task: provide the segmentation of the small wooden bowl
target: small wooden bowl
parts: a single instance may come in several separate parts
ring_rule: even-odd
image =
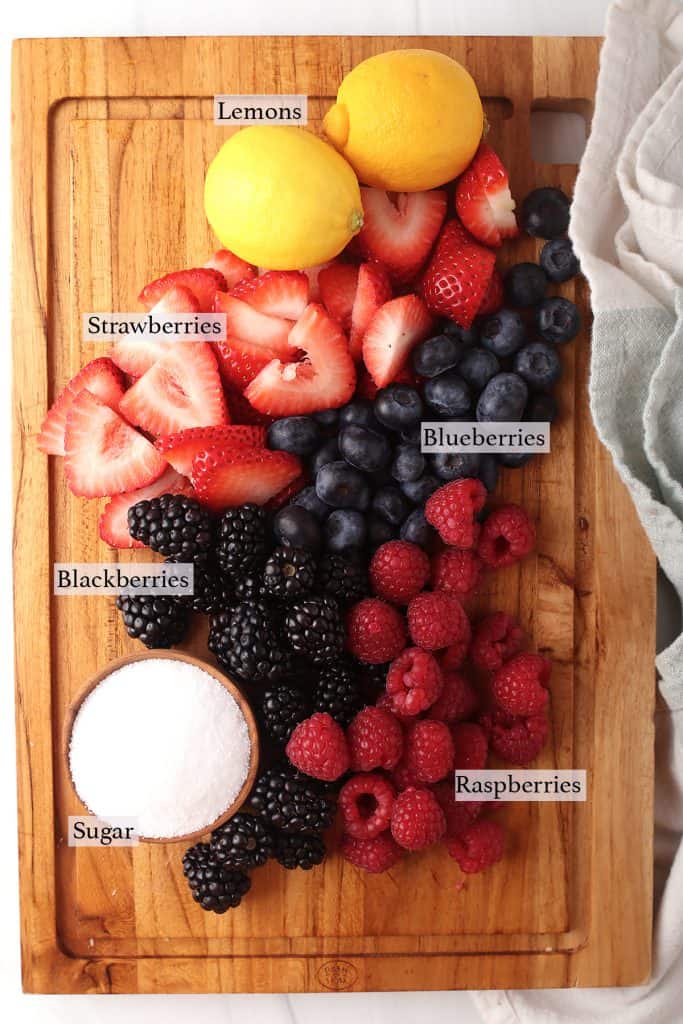
[[[76,699],[68,707],[65,718],[63,736],[63,749],[67,772],[76,796],[89,814],[93,813],[81,800],[71,777],[69,753],[72,730],[76,716],[83,702],[101,681],[117,670],[132,663],[147,660],[172,660],[184,662],[199,668],[217,680],[231,695],[237,703],[246,721],[250,742],[250,764],[248,774],[238,795],[231,805],[213,822],[201,829],[184,835],[161,838],[139,836],[140,842],[159,843],[194,842],[207,833],[225,823],[237,813],[251,790],[257,774],[259,759],[259,739],[257,726],[249,703],[236,685],[216,668],[196,657],[185,653],[165,650],[152,650],[122,657],[111,662],[90,679]]]

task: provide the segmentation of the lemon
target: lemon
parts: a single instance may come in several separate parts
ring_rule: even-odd
[[[226,141],[212,161],[206,175],[204,197],[206,215],[221,244],[247,262],[276,270],[301,269],[332,260],[362,227],[363,215],[358,180],[349,163],[328,143],[302,128],[272,125],[245,127]]]
[[[390,191],[421,191],[441,186],[461,173],[470,162],[481,140],[483,129],[483,108],[474,80],[462,65],[442,53],[424,49],[409,49],[385,52],[365,60],[346,75],[338,91],[337,101],[324,118],[324,129],[329,139],[350,163],[363,183]]]

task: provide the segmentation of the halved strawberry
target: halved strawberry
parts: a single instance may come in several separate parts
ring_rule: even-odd
[[[133,336],[116,342],[111,351],[111,358],[124,372],[134,377],[138,377],[145,373],[168,349],[172,343],[162,338],[139,338]],[[196,313],[200,311],[199,302],[189,288],[179,285],[169,289],[149,312],[155,317],[162,317],[179,313]]]
[[[225,383],[243,391],[248,385],[269,362],[279,357],[275,351],[265,346],[240,339],[231,337],[224,341],[216,342],[212,344],[221,375]]]
[[[381,388],[394,381],[404,366],[412,348],[427,337],[433,325],[433,320],[421,299],[412,293],[391,300],[383,305],[375,314],[371,321],[364,338],[362,348],[363,361],[375,384]]]
[[[498,270],[494,269],[490,280],[489,285],[477,315],[489,315],[497,312],[502,308],[504,301],[503,279]]]
[[[463,224],[476,239],[486,245],[500,247],[504,239],[516,237],[519,231],[514,211],[516,206],[509,187],[508,172],[494,150],[485,143],[481,143],[473,160],[459,179],[455,193],[456,211]]]
[[[243,280],[253,278],[256,274],[256,267],[242,260],[226,248],[218,251],[205,263],[204,268],[217,270],[223,277],[229,290]]]
[[[162,475],[168,464],[152,444],[114,411],[87,390],[82,390],[75,398],[68,415],[65,436],[65,471],[68,484],[74,494],[85,497],[109,496],[133,490],[148,485]]]
[[[226,396],[231,422],[238,425],[262,426],[266,428],[274,421],[274,417],[260,412],[254,408],[244,395],[239,390],[227,387]]]
[[[116,410],[124,393],[124,376],[108,357],[100,357],[90,362],[64,387],[55,400],[43,421],[37,443],[39,449],[45,453],[63,456],[65,453],[64,442],[67,417],[75,398],[82,390],[86,389],[110,407]]]
[[[210,346],[203,342],[175,343],[126,393],[118,408],[129,422],[156,436],[171,434],[189,427],[218,425],[228,423],[228,417],[217,363]]]
[[[146,546],[141,542],[136,540],[129,534],[127,517],[128,509],[139,501],[152,499],[166,493],[181,494],[193,496],[194,492],[190,481],[170,467],[152,484],[134,491],[114,496],[107,504],[99,520],[99,536],[112,547],[121,549],[140,548]]]
[[[260,313],[274,317],[296,320],[302,314],[308,303],[309,289],[308,279],[305,274],[299,271],[268,271],[262,275],[241,282],[231,293],[236,297],[245,301]]]
[[[352,310],[350,338],[350,350],[353,358],[360,361],[362,353],[362,341],[372,318],[381,305],[389,301],[392,296],[391,283],[387,272],[383,266],[376,262],[363,263],[359,269],[357,288]]]
[[[231,424],[222,426],[190,428],[176,433],[158,438],[155,443],[155,447],[178,473],[191,477],[193,458],[210,447],[220,446],[224,448],[261,448],[265,446],[266,431],[264,427],[238,424]]]
[[[188,288],[198,301],[200,312],[209,312],[213,311],[215,296],[217,291],[227,291],[227,284],[223,275],[216,269],[204,267],[178,271],[170,273],[146,285],[139,294],[138,301],[149,311],[172,288],[178,285]]]
[[[307,276],[309,283],[309,302],[321,302],[321,297],[319,283],[319,275],[325,269],[337,263],[336,259],[325,263],[302,269],[302,272]]]
[[[301,474],[301,464],[296,456],[280,451],[227,449],[220,446],[214,446],[196,456],[193,463],[192,480],[199,500],[216,511],[250,502],[263,505]]]
[[[380,189],[362,187],[361,192],[364,214],[364,224],[358,236],[359,243],[366,256],[381,261],[396,280],[405,282],[415,277],[427,259],[445,218],[447,203],[446,191],[439,190],[411,193],[390,194]]]
[[[359,272],[357,267],[351,264],[335,263],[320,271],[318,279],[321,301],[332,318],[339,322],[344,331],[348,331],[351,325],[351,316],[357,288]]]
[[[289,357],[291,353],[288,346],[288,338],[292,325],[291,321],[261,313],[244,300],[232,295],[217,293],[215,304],[215,311],[225,313],[227,318],[227,335],[258,345],[264,346],[273,351],[280,357]]]
[[[445,225],[421,284],[422,293],[428,308],[432,313],[454,319],[461,327],[469,328],[481,307],[490,283],[495,265],[495,254],[489,249],[479,244],[467,232],[456,217]]]
[[[258,411],[271,415],[280,416],[303,414],[341,406],[352,398],[356,380],[355,364],[349,353],[347,341],[338,324],[317,304],[310,304],[301,318],[292,328],[289,338],[290,356],[298,349],[304,350],[306,357],[303,361],[284,363],[276,359],[266,366],[246,389],[245,396]]]

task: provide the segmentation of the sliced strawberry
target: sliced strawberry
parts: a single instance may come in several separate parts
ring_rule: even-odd
[[[455,198],[457,214],[465,227],[479,241],[489,246],[500,247],[504,239],[516,237],[519,231],[514,211],[516,206],[509,187],[508,172],[494,150],[485,143],[481,143],[475,157],[458,181]]]
[[[221,425],[228,422],[227,412],[216,360],[208,344],[201,342],[176,343],[127,391],[118,408],[129,422],[156,436],[171,434],[189,427]]]
[[[260,412],[254,408],[243,394],[233,388],[226,388],[226,399],[229,409],[231,422],[237,425],[261,426],[266,428],[274,421],[274,417]]]
[[[352,397],[356,381],[355,365],[349,353],[347,341],[338,324],[317,304],[310,304],[303,315],[293,327],[289,337],[290,354],[301,348],[307,357],[300,362],[281,363],[278,359],[268,364],[250,384],[245,393],[247,400],[259,411],[270,415],[279,416],[303,414],[341,406]]]
[[[243,280],[253,278],[256,274],[256,267],[242,260],[227,249],[217,251],[203,267],[216,270],[224,277],[228,291]]]
[[[234,296],[245,301],[260,313],[274,317],[296,320],[303,312],[308,304],[309,288],[308,278],[301,271],[269,271],[264,274],[242,282],[231,292]]]
[[[503,280],[501,275],[495,268],[490,279],[489,285],[477,315],[489,315],[497,312],[502,308],[504,300]]]
[[[127,514],[130,507],[142,500],[150,500],[163,494],[169,493],[193,496],[194,491],[190,482],[186,477],[182,476],[169,466],[163,474],[153,484],[140,489],[115,496],[107,504],[99,520],[99,536],[113,548],[141,548],[145,545],[131,537],[128,528]]]
[[[302,272],[307,276],[309,283],[309,302],[321,302],[321,297],[319,283],[319,275],[325,269],[336,264],[335,260],[308,268],[304,268]]]
[[[383,305],[374,315],[363,340],[362,353],[365,365],[375,384],[381,388],[394,381],[403,368],[412,348],[427,337],[433,325],[433,320],[421,299],[412,293],[391,300]]]
[[[351,264],[335,263],[320,271],[318,282],[322,302],[330,316],[340,324],[343,330],[348,331],[351,326],[351,316],[357,288],[359,272],[357,267]]]
[[[415,277],[427,259],[446,215],[447,197],[445,191],[437,190],[423,192],[390,194],[379,189],[363,187],[361,191],[364,214],[364,225],[358,236],[359,243],[366,256],[381,261],[397,281],[408,281]]]
[[[124,376],[108,357],[100,357],[87,364],[60,392],[43,421],[37,443],[39,449],[48,454],[65,455],[64,442],[67,417],[75,398],[82,390],[86,389],[111,408],[116,409],[124,393]]]
[[[268,508],[272,511],[276,511],[281,508],[290,503],[293,498],[306,486],[310,483],[310,476],[305,470],[289,484],[270,499],[267,504]]]
[[[82,390],[75,398],[68,415],[65,436],[65,469],[68,485],[74,494],[85,497],[110,496],[146,486],[158,478],[168,466],[167,462],[147,439],[132,427],[114,411],[87,390]]]
[[[265,446],[266,431],[264,427],[238,424],[231,424],[222,426],[190,428],[176,433],[158,438],[155,443],[155,447],[178,473],[191,477],[193,458],[210,447],[220,446],[224,448],[261,448]]]
[[[229,338],[225,341],[216,342],[212,345],[218,364],[222,379],[228,385],[243,391],[248,385],[269,362],[279,357],[273,349],[238,338]]]
[[[172,343],[162,338],[140,338],[132,337],[119,340],[115,343],[111,352],[111,358],[124,372],[134,377],[138,377],[145,373],[168,349]],[[179,285],[169,289],[149,312],[157,318],[178,313],[196,313],[200,311],[199,302],[189,288]]]
[[[454,218],[445,225],[422,282],[421,289],[428,308],[432,313],[454,319],[461,327],[469,328],[481,307],[487,292],[495,266],[495,253],[476,242],[465,230],[458,219]]]
[[[227,291],[227,284],[225,278],[218,270],[206,267],[183,270],[170,273],[150,283],[143,288],[138,297],[138,301],[149,311],[174,286],[180,285],[190,290],[198,301],[200,312],[213,312],[216,291]]]
[[[195,490],[200,501],[216,511],[250,502],[263,505],[301,474],[301,465],[297,457],[286,452],[262,450],[238,450],[215,446],[197,455],[194,460],[192,477]]]
[[[392,289],[388,273],[381,264],[374,262],[363,263],[359,269],[357,289],[352,310],[350,338],[350,350],[353,357],[357,362],[361,359],[363,338],[372,319],[379,307],[390,300],[392,296]]]
[[[227,335],[265,347],[277,353],[278,357],[290,358],[291,352],[288,346],[288,338],[292,325],[291,321],[261,313],[245,301],[235,296],[220,293],[216,295],[215,311],[225,313],[227,318]]]

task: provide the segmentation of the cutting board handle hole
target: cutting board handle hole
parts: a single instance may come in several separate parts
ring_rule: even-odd
[[[530,119],[532,157],[536,162],[546,164],[565,164],[576,165],[580,162],[586,144],[592,112],[592,105],[588,100],[576,99],[556,99],[548,98],[536,101],[532,104]]]
[[[488,122],[507,120],[513,116],[514,110],[514,106],[512,102],[509,98],[496,96],[482,96],[482,102]]]

